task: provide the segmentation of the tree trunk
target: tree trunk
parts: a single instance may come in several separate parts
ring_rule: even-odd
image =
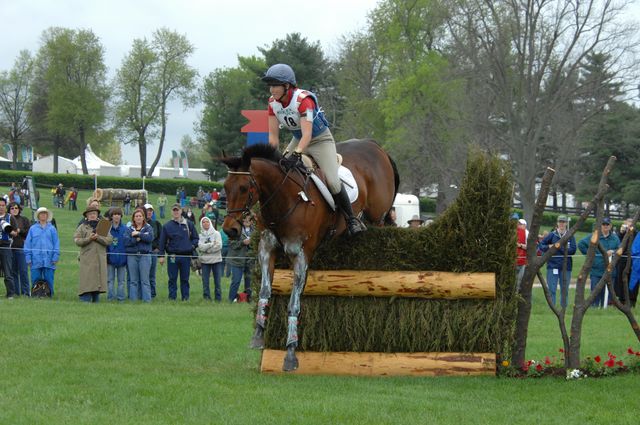
[[[80,128],[79,134],[80,142],[80,146],[81,150],[80,155],[81,163],[83,174],[88,175],[88,169],[86,159],[86,147],[85,132],[83,128]]]
[[[12,163],[12,168],[13,170],[17,170],[18,147],[18,139],[14,138],[11,142],[13,152]]]
[[[144,135],[140,133],[138,140],[139,155],[140,159],[141,168],[140,175],[141,177],[145,177],[147,175],[146,172],[146,156],[147,152],[146,147],[146,139]]]
[[[53,143],[53,173],[57,174],[58,172],[59,174],[59,154],[60,142],[60,138],[59,136],[55,136]]]
[[[562,213],[566,214],[567,212],[567,198],[566,193],[564,190],[562,193],[562,207],[561,209]]]
[[[160,159],[162,152],[166,135],[166,112],[165,114],[166,106],[166,102],[162,104],[161,113],[161,132],[159,144],[157,153],[155,158],[149,169],[148,176],[152,176],[155,169]]]
[[[557,212],[558,210],[558,197],[557,190],[554,189],[552,193],[552,208],[554,212]]]

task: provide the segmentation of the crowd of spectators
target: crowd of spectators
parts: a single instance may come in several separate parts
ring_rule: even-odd
[[[231,288],[227,299],[231,302],[250,300],[251,260],[254,258],[248,240],[254,228],[254,218],[250,216],[245,219],[241,235],[235,241],[217,230],[221,220],[217,206],[219,192],[215,191],[199,193],[203,200],[198,229],[196,227],[196,216],[191,205],[178,202],[171,206],[169,219],[163,224],[158,220],[152,203],[133,207],[125,201],[122,206],[110,206],[102,209],[99,200],[91,199],[73,235],[73,240],[80,250],[78,257],[79,266],[78,298],[86,302],[99,302],[101,294],[107,294],[107,301],[135,301],[150,302],[157,296],[156,283],[157,263],[167,264],[169,299],[176,300],[179,292],[181,300],[186,301],[190,299],[190,276],[193,268],[202,279],[203,299],[219,302],[223,300],[221,282],[223,276],[232,278]],[[7,298],[30,295],[39,281],[48,289],[44,295],[53,297],[55,270],[61,254],[59,237],[52,212],[43,207],[37,210],[34,223],[21,215],[23,207],[20,202],[8,202],[7,197],[0,197],[0,265],[4,274]],[[63,208],[68,199],[68,193],[61,184],[52,189],[54,207]],[[163,214],[166,204],[166,196],[161,192],[157,202]],[[238,294],[240,283],[244,276],[244,292]],[[210,289],[211,279],[214,285],[213,298]],[[131,215],[127,214],[127,208],[131,208]]]

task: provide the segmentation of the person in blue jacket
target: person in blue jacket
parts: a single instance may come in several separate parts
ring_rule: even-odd
[[[135,301],[141,298],[143,302],[151,302],[151,290],[149,276],[150,275],[152,243],[154,236],[152,227],[146,221],[146,213],[144,209],[140,208],[136,208],[132,216],[131,226],[127,228],[125,235],[125,247],[127,255],[127,263],[130,279],[130,289],[129,296],[130,300]]]
[[[60,256],[60,244],[56,228],[51,223],[51,213],[47,208],[42,207],[37,210],[36,214],[37,222],[30,227],[24,245],[24,251],[27,264],[31,269],[31,274],[32,286],[39,280],[43,280],[47,282],[52,297],[54,293],[54,275],[57,263]]]
[[[125,247],[125,236],[127,229],[122,220],[123,213],[121,208],[115,207],[110,209],[108,214],[112,223],[110,231],[113,240],[112,244],[107,247],[107,274],[108,300],[117,300],[121,302],[126,299],[125,290],[126,285],[125,274],[127,267],[127,257]],[[117,289],[117,295],[115,283],[116,277],[118,282]]]
[[[572,264],[572,260],[571,256],[576,253],[576,242],[574,237],[572,236],[566,245],[567,255],[566,270],[564,267],[564,260],[565,246],[560,247],[552,258],[550,258],[547,264],[547,283],[551,296],[553,304],[556,305],[556,294],[558,283],[560,283],[561,293],[561,307],[567,308],[568,291],[571,278]],[[567,233],[567,217],[560,215],[557,220],[557,227],[540,241],[538,248],[543,254]]]
[[[167,266],[168,278],[169,299],[175,300],[177,296],[177,284],[178,272],[180,275],[180,285],[181,299],[185,301],[189,300],[189,283],[191,256],[198,245],[199,240],[199,236],[192,221],[182,217],[182,207],[177,203],[172,206],[172,219],[168,221],[163,226],[160,238],[158,255],[160,264],[163,265],[165,261],[165,253],[169,256]]]
[[[609,258],[621,244],[617,234],[611,231],[611,218],[605,217],[602,222],[599,234],[599,241],[607,252]],[[590,274],[590,284],[592,293],[604,274],[605,270],[605,262],[600,250],[596,247],[595,255]],[[590,243],[591,235],[589,235],[578,242],[578,247],[581,253],[586,254]],[[593,301],[592,306],[602,308],[604,305],[604,288]],[[615,271],[613,269],[612,280],[615,281]]]

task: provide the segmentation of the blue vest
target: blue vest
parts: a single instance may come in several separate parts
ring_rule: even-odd
[[[307,119],[302,117],[298,109],[302,100],[309,96],[313,99],[315,106],[313,113],[312,132],[312,138],[317,136],[326,130],[329,126],[328,122],[325,117],[323,111],[319,108],[317,98],[312,92],[296,89],[293,94],[290,102],[287,107],[283,107],[281,103],[272,98],[270,99],[269,103],[282,128],[286,128],[292,132],[295,138],[302,139],[302,133],[300,123],[301,119]]]

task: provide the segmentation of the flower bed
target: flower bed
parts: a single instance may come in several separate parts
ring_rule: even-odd
[[[598,355],[591,357],[586,357],[581,363],[580,367],[576,369],[565,369],[564,364],[564,349],[559,349],[560,357],[554,356],[547,356],[542,360],[528,360],[525,364],[518,368],[510,364],[508,360],[503,360],[498,366],[498,375],[502,376],[522,378],[538,378],[548,376],[560,376],[570,380],[583,379],[589,377],[602,377],[611,376],[624,373],[636,373],[640,372],[640,351],[635,351],[633,348],[629,347],[624,355],[620,357],[608,352],[606,357]]]

